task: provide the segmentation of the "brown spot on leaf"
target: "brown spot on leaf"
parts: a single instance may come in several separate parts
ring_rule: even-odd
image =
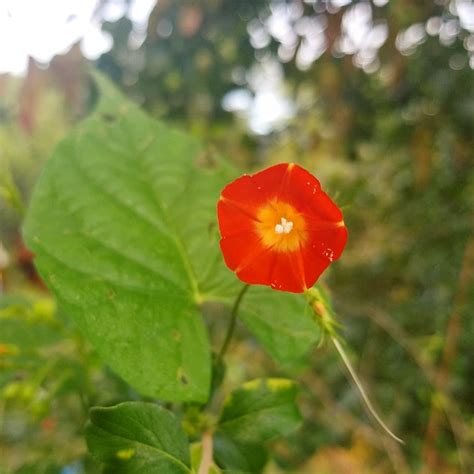
[[[186,385],[190,384],[189,383],[189,380],[187,376],[184,372],[182,368],[180,367],[177,372],[177,378],[181,384]]]

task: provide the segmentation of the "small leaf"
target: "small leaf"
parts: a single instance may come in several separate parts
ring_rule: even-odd
[[[290,380],[273,378],[275,379],[258,379],[247,383],[230,394],[225,402],[224,409],[219,422],[219,431],[225,434],[238,443],[246,444],[261,443],[286,434],[297,429],[302,419],[295,401],[298,390],[297,384]]]
[[[121,474],[147,473],[152,474],[191,474],[188,442],[185,434],[178,421],[171,412],[155,404],[139,402],[126,402],[112,407],[91,409],[89,422],[86,429],[86,439],[89,450],[94,457],[107,464],[106,472]]]
[[[300,295],[278,292],[270,288],[258,286],[252,286],[243,299],[241,309],[239,313],[242,320],[248,328],[259,340],[272,357],[281,363],[289,363],[298,361],[305,356],[308,352],[320,339],[320,327],[314,320],[305,299]]]
[[[260,473],[264,467],[268,458],[268,454],[265,448],[260,444],[239,444],[223,433],[217,432],[214,437],[214,457],[217,463],[225,469],[222,473],[229,474],[249,474]]]

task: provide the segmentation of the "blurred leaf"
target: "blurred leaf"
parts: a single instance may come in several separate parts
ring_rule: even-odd
[[[314,320],[305,299],[300,295],[280,292],[264,287],[252,286],[243,299],[240,313],[240,317],[252,333],[257,337],[268,352],[280,363],[288,363],[297,361],[307,354],[310,349],[317,343],[320,337],[320,327]]]
[[[0,388],[18,378],[19,373],[24,378],[27,372],[34,378],[38,378],[53,361],[51,356],[47,358],[41,353],[63,339],[63,327],[60,321],[54,318],[54,308],[50,299],[41,299],[34,301],[19,296],[5,295],[0,298]],[[45,310],[49,307],[50,311]]]
[[[88,447],[92,455],[107,464],[106,472],[115,473],[139,473],[174,474],[191,473],[188,443],[186,436],[178,421],[172,413],[157,405],[139,402],[125,402],[113,407],[103,408],[92,408],[90,414],[90,421],[86,429],[86,438]]]
[[[62,336],[60,323],[54,319],[54,308],[50,314],[43,311],[43,307],[46,307],[49,300],[39,300],[34,303],[22,297],[4,296],[0,296],[0,322],[1,326],[0,339],[0,344],[15,344],[23,351],[30,352],[39,347],[51,344],[59,340]]]
[[[7,165],[7,161],[3,160],[1,163],[0,172],[0,199],[2,199],[11,206],[18,212],[23,216],[25,209],[22,200],[21,195],[16,184],[12,178],[11,171]]]
[[[289,433],[297,429],[302,419],[295,401],[298,390],[297,384],[289,379],[257,379],[246,383],[240,388],[233,391],[225,401],[224,409],[219,422],[219,431],[230,437],[235,442],[244,444],[261,443]]]
[[[256,444],[249,444],[237,443],[228,436],[222,433],[217,432],[214,437],[214,456],[219,465],[226,469],[223,472],[227,474],[237,474],[258,473],[262,470],[266,463],[268,458],[268,454],[266,450],[260,443]]]
[[[22,467],[15,471],[15,474],[59,474],[62,472],[62,468],[60,466],[54,465],[48,462],[44,463],[38,463],[23,465]]]

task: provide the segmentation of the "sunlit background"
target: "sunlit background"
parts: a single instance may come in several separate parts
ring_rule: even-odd
[[[370,74],[380,71],[382,64],[378,54],[391,34],[396,48],[402,55],[410,55],[430,37],[436,38],[442,46],[449,47],[460,40],[465,51],[454,54],[449,59],[449,67],[455,70],[466,68],[474,69],[474,6],[471,0],[435,1],[430,16],[429,7],[425,18],[397,31],[389,32],[389,19],[381,17],[382,9],[388,5],[388,0],[362,1],[351,5],[351,0],[291,2],[278,1],[270,2],[258,12],[258,1],[252,9],[252,2],[241,1],[224,3],[229,15],[233,9],[245,10],[244,17],[249,43],[255,50],[255,63],[245,71],[233,70],[235,88],[222,97],[222,109],[242,115],[252,133],[265,135],[287,123],[294,115],[295,109],[282,84],[284,73],[281,65],[293,62],[300,71],[307,71],[328,49],[335,58],[350,56],[354,66]],[[41,1],[21,0],[3,0],[0,6],[0,72],[23,76],[27,73],[29,57],[33,59],[40,68],[46,68],[55,56],[67,54],[77,43],[84,58],[94,61],[114,48],[114,35],[103,25],[125,19],[131,22],[125,43],[131,52],[140,50],[147,36],[149,15],[156,4],[156,0],[45,0]],[[203,20],[197,3],[182,14],[182,21],[177,25],[165,16],[154,25],[156,37],[166,39],[173,38],[173,29],[179,29],[178,34],[192,37],[199,29]],[[328,26],[328,15],[340,16],[338,36],[333,38]],[[146,64],[135,64],[134,71],[138,75]]]
[[[265,473],[337,474],[342,473],[472,473],[474,469],[474,43],[474,0],[199,0],[0,0],[0,309],[0,473],[95,473],[100,468],[87,456],[82,433],[89,405],[113,403],[139,396],[102,366],[68,319],[57,317],[54,303],[34,271],[31,255],[20,240],[22,217],[40,170],[54,147],[93,107],[95,91],[87,72],[96,67],[150,114],[187,131],[247,171],[282,161],[297,161],[316,174],[344,211],[350,238],[343,257],[326,278],[358,371],[388,423],[407,441],[404,448],[383,439],[362,410],[357,393],[346,380],[337,358],[329,348],[319,348],[302,366],[279,369],[240,326],[240,343],[229,364],[235,380],[269,374],[298,376],[304,388],[300,403],[306,420],[301,432],[272,446],[272,460]],[[60,354],[61,362],[50,362],[50,353]]]

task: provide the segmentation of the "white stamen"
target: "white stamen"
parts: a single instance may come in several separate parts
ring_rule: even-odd
[[[275,225],[275,232],[278,234],[283,234],[281,233],[289,234],[293,228],[293,222],[289,221],[287,221],[283,216],[281,219],[281,223]]]

